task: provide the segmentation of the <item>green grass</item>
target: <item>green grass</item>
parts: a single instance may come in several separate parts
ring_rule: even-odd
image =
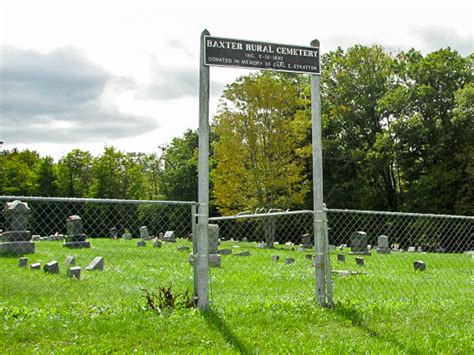
[[[221,248],[237,246],[233,253],[248,250],[252,253],[249,257],[222,256],[222,268],[212,268],[211,279],[212,309],[207,313],[186,309],[158,315],[142,308],[146,305],[143,288],[152,291],[159,286],[172,286],[173,291],[180,293],[193,288],[193,268],[187,263],[188,251],[176,251],[176,245],[191,245],[180,239],[177,244],[164,244],[162,248],[153,248],[150,243],[144,248],[136,248],[136,240],[91,239],[92,249],[69,250],[62,247],[60,242],[38,242],[35,254],[29,256],[29,262],[57,260],[60,264],[60,275],[54,275],[17,267],[18,257],[0,257],[0,353],[63,352],[100,352],[211,353],[445,353],[474,353],[474,264],[469,256],[460,254],[408,254],[372,255],[365,258],[365,266],[356,266],[353,256],[347,255],[345,264],[336,262],[336,251],[331,254],[333,269],[366,271],[365,275],[344,277],[334,276],[335,307],[328,309],[319,308],[314,301],[314,270],[304,253],[288,249],[258,250],[253,243],[222,243]],[[83,267],[81,280],[67,279],[64,261],[67,255],[76,255],[77,264]],[[96,256],[104,256],[105,271],[88,272],[83,269]],[[424,260],[428,270],[422,273],[413,271],[413,260]],[[291,265],[283,264],[284,257],[293,257],[297,261]],[[275,263],[271,261],[271,255],[279,255],[281,259]]]

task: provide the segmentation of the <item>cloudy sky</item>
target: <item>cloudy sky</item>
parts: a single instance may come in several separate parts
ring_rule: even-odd
[[[75,148],[85,149],[96,155],[101,153],[104,147],[112,145],[123,151],[153,152],[189,128],[196,129],[198,124],[198,84],[199,38],[203,28],[216,36],[308,46],[315,37],[320,40],[322,53],[341,47],[346,48],[355,44],[381,44],[391,51],[405,50],[413,47],[426,53],[449,45],[465,56],[473,52],[473,6],[471,1],[452,2],[410,1],[384,2],[255,1],[174,2],[154,1],[122,2],[110,1],[39,1],[31,2],[0,0],[0,138],[4,149],[27,148],[58,158]],[[238,76],[248,74],[247,70],[224,68],[211,68],[211,115],[217,111],[217,103],[224,87]]]

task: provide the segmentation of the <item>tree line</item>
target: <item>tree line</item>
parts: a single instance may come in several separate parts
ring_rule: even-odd
[[[323,55],[321,82],[324,183],[325,201],[330,208],[346,208],[473,215],[474,98],[473,70],[474,56],[464,57],[449,48],[437,50],[424,56],[416,50],[391,54],[379,46],[357,46],[345,50],[339,49]],[[311,107],[309,78],[303,75],[263,71],[243,76],[227,86],[220,100],[219,109],[211,124],[211,195],[212,213],[229,214],[260,208],[269,209],[312,209]],[[0,194],[138,199],[197,200],[197,180],[198,132],[190,129],[154,154],[124,153],[107,146],[99,157],[93,157],[89,152],[75,149],[56,162],[50,157],[42,157],[35,151],[3,151],[0,156]]]

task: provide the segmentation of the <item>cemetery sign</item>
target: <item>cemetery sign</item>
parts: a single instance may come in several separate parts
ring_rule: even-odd
[[[222,66],[239,67],[259,69],[268,69],[291,72],[306,73],[316,75],[320,75],[320,55],[318,47],[309,47],[288,45],[244,40],[205,36],[205,51],[204,55],[205,65],[210,66]]]

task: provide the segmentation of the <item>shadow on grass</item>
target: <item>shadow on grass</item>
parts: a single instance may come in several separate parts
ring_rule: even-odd
[[[397,339],[387,333],[383,334],[373,329],[366,324],[363,319],[362,312],[355,307],[355,305],[346,303],[337,303],[332,307],[332,311],[337,315],[351,321],[353,326],[359,328],[368,334],[369,336],[378,338],[382,340],[390,343],[395,346],[402,351],[411,354],[422,354],[422,351],[402,343]]]
[[[243,342],[237,337],[227,325],[220,314],[214,310],[210,309],[205,312],[201,313],[210,327],[215,329],[221,333],[228,343],[236,349],[243,354],[250,354],[250,352]]]

